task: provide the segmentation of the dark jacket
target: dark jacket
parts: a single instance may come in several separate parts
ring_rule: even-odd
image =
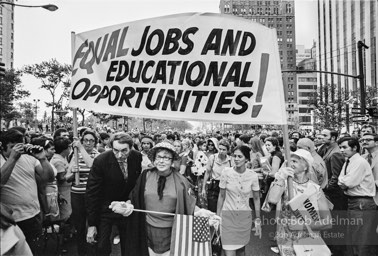
[[[101,216],[106,216],[110,218],[121,218],[121,215],[113,213],[109,208],[110,203],[113,201],[127,201],[130,193],[134,187],[141,172],[141,167],[142,157],[141,153],[135,150],[131,150],[127,159],[128,167],[128,178],[126,182],[119,164],[112,150],[108,150],[101,154],[95,158],[88,179],[86,193],[86,204],[88,220],[88,226],[96,226],[99,222]]]
[[[126,254],[122,256],[148,256],[147,234],[146,229],[146,214],[144,213],[134,211],[128,218],[126,248],[125,250]],[[176,171],[172,173],[176,187],[177,197],[176,214],[194,215],[195,199],[192,193],[191,185],[189,183],[186,178]],[[131,202],[134,206],[135,209],[145,209],[144,195],[147,173],[151,171],[157,171],[155,167],[145,171],[140,176],[135,187],[130,195]]]
[[[342,155],[338,146],[335,142],[329,145],[323,157],[323,159],[326,165],[328,176],[328,185],[327,185],[325,190],[328,191],[336,191],[341,192],[341,190],[338,185],[338,177],[340,173],[345,160],[344,156]]]

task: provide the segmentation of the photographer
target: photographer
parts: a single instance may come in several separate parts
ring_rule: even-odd
[[[40,210],[40,206],[38,201],[37,180],[43,182],[51,182],[54,178],[54,173],[51,165],[47,160],[45,153],[39,146],[24,145],[24,138],[23,134],[16,130],[12,129],[1,134],[0,138],[1,146],[0,166],[1,180],[2,188],[0,194],[2,202],[13,211],[12,216],[17,224],[23,232],[29,245],[34,253],[37,247],[38,238],[41,234],[42,230]]]

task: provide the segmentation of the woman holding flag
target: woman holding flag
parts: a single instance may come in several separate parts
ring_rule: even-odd
[[[277,220],[277,242],[281,255],[302,255],[298,252],[302,249],[300,245],[302,239],[310,238],[310,232],[327,229],[331,228],[331,215],[328,202],[319,185],[310,180],[307,174],[311,168],[313,160],[310,152],[299,148],[297,151],[291,153],[291,159],[288,167],[283,167],[275,174],[276,182],[282,182],[285,186],[281,199],[276,208],[279,216]],[[287,177],[293,177],[293,199],[289,201],[287,181]],[[318,232],[317,236],[318,241],[314,243],[321,247],[313,248],[314,252],[319,249],[327,249]],[[307,241],[303,243],[309,248]],[[328,254],[319,254],[323,256]]]
[[[127,255],[139,255],[143,256],[160,255],[165,256],[170,254],[172,233],[175,214],[193,215],[199,208],[195,206],[196,200],[188,180],[172,167],[174,160],[179,158],[174,146],[168,142],[161,142],[149,151],[148,155],[154,167],[143,172],[139,178],[136,185],[131,193],[130,200],[126,202],[112,202],[109,207],[115,212],[121,214],[126,217],[130,218],[128,230],[130,230],[129,236],[127,236],[126,249]],[[205,210],[200,210],[195,213],[209,218],[212,212]]]

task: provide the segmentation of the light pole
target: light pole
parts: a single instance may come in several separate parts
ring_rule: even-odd
[[[35,104],[35,113],[36,117],[35,115],[36,124],[35,126],[37,127],[35,128],[37,132],[38,127],[38,101],[39,103],[40,99],[33,99],[33,100]]]
[[[38,115],[37,117],[38,113],[38,102],[40,102],[40,99],[33,99],[33,100],[35,104],[35,109],[36,119],[38,122]]]
[[[10,2],[0,1],[0,5],[7,5],[23,7],[32,8],[43,8],[50,11],[55,11],[59,8],[57,6],[52,4],[42,5],[29,5],[17,4]]]
[[[358,46],[358,51],[359,71],[359,78],[358,76],[360,83],[360,89],[361,97],[360,95],[361,103],[360,105],[361,109],[361,115],[363,115],[364,116],[366,112],[366,97],[365,92],[366,94],[365,87],[364,67],[363,58],[363,48],[367,49],[370,48],[361,41],[358,41],[357,48]]]

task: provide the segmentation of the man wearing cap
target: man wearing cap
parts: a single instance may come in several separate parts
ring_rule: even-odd
[[[344,137],[338,141],[341,152],[346,159],[339,177],[338,184],[348,199],[348,211],[347,213],[350,223],[347,227],[347,239],[346,237],[347,251],[348,255],[356,255],[354,252],[357,252],[357,255],[372,255],[371,253],[373,241],[371,239],[373,236],[373,226],[376,206],[373,197],[375,196],[376,190],[373,176],[370,165],[367,160],[360,156],[360,146],[357,139],[348,137]],[[357,221],[360,220],[361,224],[352,224],[352,221]]]
[[[313,141],[307,138],[302,138],[297,141],[297,148],[306,150],[311,153],[311,157],[312,156],[314,160],[312,164],[312,168],[309,172],[308,174],[310,179],[320,186],[323,189],[327,185],[328,181],[326,166],[324,161],[321,157],[316,151],[315,149],[315,145]]]
[[[97,242],[98,255],[110,255],[111,251],[110,237],[113,225],[117,225],[120,235],[121,253],[125,256],[125,247],[127,218],[123,218],[119,215],[112,212],[109,207],[112,201],[127,201],[130,193],[134,187],[141,172],[142,157],[141,153],[133,149],[133,138],[125,133],[121,132],[113,135],[109,143],[112,149],[104,152],[95,159],[88,178],[86,196],[88,223],[87,242],[92,244]]]
[[[142,158],[142,171],[153,167],[153,166],[149,158],[148,157],[148,153],[153,146],[154,145],[152,137],[146,135],[146,136],[143,137],[141,141],[141,145],[142,151],[141,150]]]

